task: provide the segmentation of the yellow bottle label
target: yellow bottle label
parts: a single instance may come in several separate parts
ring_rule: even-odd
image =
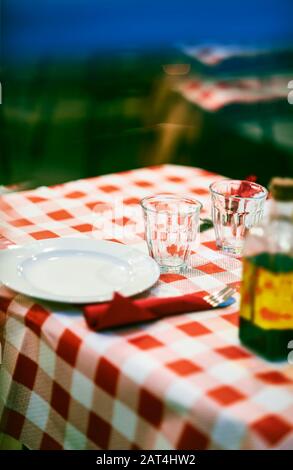
[[[245,258],[243,266],[243,277],[240,316],[251,321],[256,325],[264,329],[277,329],[281,330],[288,329],[293,329],[293,272],[285,273],[275,273],[253,264]]]

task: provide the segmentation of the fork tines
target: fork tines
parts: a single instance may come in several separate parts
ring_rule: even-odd
[[[208,295],[204,297],[204,300],[211,305],[211,306],[216,307],[227,300],[232,296],[235,294],[236,290],[232,287],[226,286],[225,288],[218,292],[211,294]]]

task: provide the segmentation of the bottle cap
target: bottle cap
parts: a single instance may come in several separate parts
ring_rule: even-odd
[[[293,201],[293,178],[274,177],[271,181],[270,186],[270,190],[273,198],[278,201],[288,202]]]

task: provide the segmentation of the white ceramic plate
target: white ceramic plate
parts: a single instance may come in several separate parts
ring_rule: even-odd
[[[0,279],[3,284],[16,291],[33,297],[45,300],[70,303],[82,303],[101,302],[111,300],[114,292],[118,292],[125,296],[131,296],[139,293],[151,287],[157,280],[160,274],[158,265],[151,257],[128,246],[113,242],[74,238],[58,238],[58,239],[35,242],[22,247],[3,250],[0,254]]]

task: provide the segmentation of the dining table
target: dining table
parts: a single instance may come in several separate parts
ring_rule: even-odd
[[[0,285],[0,336],[2,348],[0,375],[0,431],[16,439],[29,449],[56,450],[60,449],[151,450],[254,449],[293,449],[293,364],[288,361],[272,364],[240,345],[238,334],[239,293],[235,296],[236,302],[225,308],[170,316],[154,321],[97,332],[89,328],[80,305],[39,301]],[[42,240],[67,237],[103,239],[126,244],[147,254],[140,200],[147,196],[160,193],[187,194],[199,200],[203,204],[202,217],[210,217],[209,185],[223,177],[199,168],[167,164],[89,178],[48,187],[2,195],[0,199],[0,248],[7,249]],[[224,255],[216,246],[214,232],[212,228],[201,233],[199,243],[193,248],[189,268],[183,273],[163,273],[155,284],[143,296],[172,297],[194,293],[200,295],[214,293],[228,285],[239,289],[241,285],[242,258]],[[107,211],[110,223],[96,224],[98,215],[95,208],[101,204],[118,207],[113,217],[113,211]],[[129,230],[134,223],[137,230]]]

